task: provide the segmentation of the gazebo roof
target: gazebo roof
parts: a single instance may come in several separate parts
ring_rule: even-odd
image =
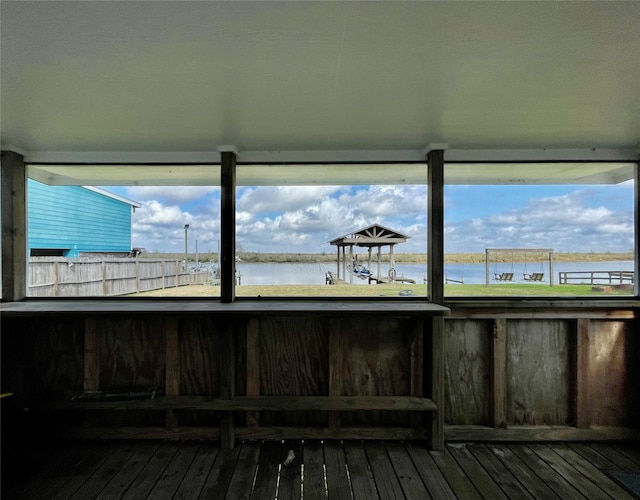
[[[378,247],[405,242],[410,237],[378,224],[375,224],[337,238],[328,242],[332,245],[340,246],[349,246],[353,245],[363,247]]]

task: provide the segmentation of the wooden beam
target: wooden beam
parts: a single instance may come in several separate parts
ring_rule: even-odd
[[[1,196],[0,224],[2,228],[2,301],[19,301],[27,296],[27,223],[26,200],[26,169],[23,156],[11,151],[2,151],[0,172]]]
[[[586,429],[590,427],[591,421],[591,401],[589,383],[590,368],[589,363],[590,329],[591,323],[590,319],[578,319],[577,322],[574,375],[575,379],[574,385],[575,391],[575,413],[576,427],[582,429]]]
[[[640,259],[636,256],[640,255],[640,161],[636,162],[634,185],[634,219],[635,223],[634,238],[634,246],[636,258],[634,264],[634,272],[635,280],[634,293],[637,299],[640,295]]]
[[[236,431],[237,438],[245,440],[319,439],[354,440],[424,440],[426,436],[426,430],[406,427],[353,427],[334,429],[307,426],[279,427],[239,427]],[[209,441],[218,439],[220,435],[219,428],[206,426],[190,427],[181,427],[169,430],[159,427],[88,427],[41,427],[31,430],[31,436],[50,439],[54,436],[59,438],[72,439],[123,439],[190,440]]]
[[[589,429],[580,429],[568,426],[544,426],[540,425],[531,427],[521,426],[509,427],[505,429],[496,429],[488,427],[474,426],[448,426],[445,430],[446,441],[483,441],[506,442],[547,441],[611,441],[615,440],[636,441],[640,440],[640,430],[635,428],[593,426]]]
[[[428,195],[427,218],[428,222],[427,245],[428,276],[427,280],[428,288],[428,296],[430,301],[439,304],[444,304],[444,174],[444,150],[431,150],[428,155]]]
[[[235,235],[236,213],[235,203],[236,197],[236,157],[234,153],[230,151],[223,151],[221,155],[221,247],[220,257],[221,277],[221,302],[227,303],[235,301]]]
[[[506,319],[495,319],[493,322],[493,332],[491,344],[491,381],[490,424],[493,428],[506,427],[506,325]]]
[[[428,398],[405,396],[239,396],[231,398],[208,396],[184,396],[159,397],[152,399],[133,399],[117,401],[94,401],[80,402],[74,401],[34,402],[32,407],[40,409],[85,411],[96,411],[109,410],[120,411],[143,410],[166,410],[170,409],[216,411],[230,412],[235,411],[353,411],[373,410],[378,411],[435,411],[437,406]]]
[[[437,409],[434,413],[432,420],[430,439],[431,439],[430,446],[432,450],[444,450],[444,401],[445,397],[444,380],[445,347],[444,340],[444,317],[434,317],[432,320],[431,343],[431,357],[432,361],[431,374],[431,398]]]

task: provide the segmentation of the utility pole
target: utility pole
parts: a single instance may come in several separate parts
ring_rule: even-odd
[[[188,271],[187,261],[188,253],[188,234],[189,224],[185,224],[184,227],[184,253],[185,271]]]

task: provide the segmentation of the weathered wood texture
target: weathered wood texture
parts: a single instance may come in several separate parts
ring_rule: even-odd
[[[367,318],[358,319],[350,318],[331,323],[339,330],[337,341],[337,366],[332,367],[340,374],[340,391],[343,395],[366,396],[408,396],[410,392],[409,368],[410,364],[410,343],[413,332],[411,322],[391,319]],[[343,425],[353,425],[374,424],[382,422],[401,425],[409,423],[406,414],[381,415],[377,412],[364,412],[340,416]]]
[[[179,359],[181,369],[180,378],[180,395],[219,396],[218,356],[220,342],[217,322],[212,319],[205,318],[196,320],[179,319],[180,343]],[[184,426],[199,425],[219,425],[219,415],[213,412],[201,411],[177,411],[179,424]]]
[[[165,379],[165,356],[166,352],[164,330],[165,323],[160,318],[124,318],[122,319],[102,319],[96,322],[95,328],[99,339],[100,373],[100,388],[107,390],[129,390],[133,387],[146,386],[157,386],[164,387]]]
[[[445,405],[444,412],[445,422],[452,425],[488,425],[489,417],[491,387],[490,382],[491,369],[490,364],[490,322],[486,321],[462,320],[455,321],[445,320]]]
[[[308,318],[264,318],[259,321],[258,347],[260,366],[260,394],[266,396],[289,395],[328,395],[329,390],[328,385],[329,378],[328,369],[328,336],[323,324]],[[326,425],[327,415],[310,412],[280,414],[272,412],[265,412],[263,422],[268,423],[282,422],[288,424],[304,423],[304,419],[315,424]]]
[[[509,320],[507,328],[507,363],[506,367],[507,383],[507,420],[509,424],[540,425],[567,425],[571,420],[569,400],[570,396],[570,341],[569,337],[572,332],[572,325],[566,321],[542,320],[527,321],[523,320]]]
[[[610,321],[592,321],[590,328],[589,347],[589,372],[586,376],[590,390],[591,412],[590,419],[592,424],[618,426],[640,426],[638,415],[640,411],[638,384],[640,377],[640,331],[634,331],[633,322]]]
[[[22,300],[26,295],[26,282],[27,228],[26,183],[27,175],[23,156],[12,151],[2,151],[1,156],[0,179],[0,201],[1,205],[0,216],[2,271],[1,277],[2,283],[2,300]]]
[[[214,443],[201,443],[81,442],[69,443],[63,448],[44,442],[25,443],[19,459],[3,466],[2,498],[59,499],[112,498],[144,498],[163,499],[208,498],[233,500],[248,499],[294,499],[320,500],[335,499],[372,500],[377,499],[500,499],[603,499],[630,500],[637,497],[638,487],[632,482],[627,482],[631,489],[625,489],[617,478],[639,472],[640,466],[639,449],[619,444],[573,445],[472,444],[448,446],[442,451],[430,451],[421,443],[375,442],[346,442],[305,440],[279,442],[245,441],[234,450],[224,450]],[[291,450],[296,455],[286,467],[284,462]]]
[[[81,297],[114,296],[192,284],[208,284],[209,276],[208,272],[186,272],[181,261],[125,258],[98,259],[92,258],[71,259],[64,257],[30,257],[28,268],[28,297]]]
[[[577,363],[578,320],[499,319],[504,348],[496,348],[494,320],[445,319],[445,423],[457,426],[446,435],[472,439],[554,438],[555,434],[589,439],[589,435],[624,436],[599,432],[599,426],[638,427],[639,348],[636,321],[588,319],[588,333],[582,340],[584,363]],[[220,375],[221,323],[215,316],[203,314],[170,317],[122,314],[120,318],[100,316],[2,317],[2,389],[16,393],[34,409],[31,419],[47,425],[83,421],[72,412],[42,414],[34,408],[37,401],[63,401],[69,392],[82,391],[85,378],[85,335],[89,324],[98,343],[98,389],[124,391],[136,386],[160,385],[176,396],[220,398]],[[251,393],[268,396],[411,396],[420,384],[410,373],[416,328],[414,320],[350,316],[342,318],[254,316],[249,341],[246,320],[233,317],[235,343],[235,396]],[[266,412],[265,407],[247,405],[259,419],[245,428],[247,413],[232,405],[237,437],[249,438],[355,437],[372,439],[407,436],[407,429],[417,428],[410,412],[370,411],[328,411],[294,410],[294,404]],[[86,413],[87,423],[123,429],[121,436],[142,437],[215,439],[219,435],[220,413],[202,404],[173,410],[169,406],[144,406],[124,411],[100,410]],[[577,380],[587,387],[591,403],[583,411],[583,429],[563,428],[557,431],[543,426],[575,425]],[[491,405],[501,399],[491,394],[502,378],[506,430],[492,424]],[[424,396],[430,396],[429,327],[425,326]],[[504,369],[492,374],[492,367],[502,363]],[[170,428],[164,410],[173,412]],[[88,435],[98,436],[88,427],[83,427]]]

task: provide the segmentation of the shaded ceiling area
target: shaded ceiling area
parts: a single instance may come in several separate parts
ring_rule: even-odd
[[[27,2],[1,1],[1,146],[29,152],[207,152],[229,143],[241,150],[359,150],[420,149],[431,143],[446,143],[453,149],[640,148],[640,2],[197,2]]]

